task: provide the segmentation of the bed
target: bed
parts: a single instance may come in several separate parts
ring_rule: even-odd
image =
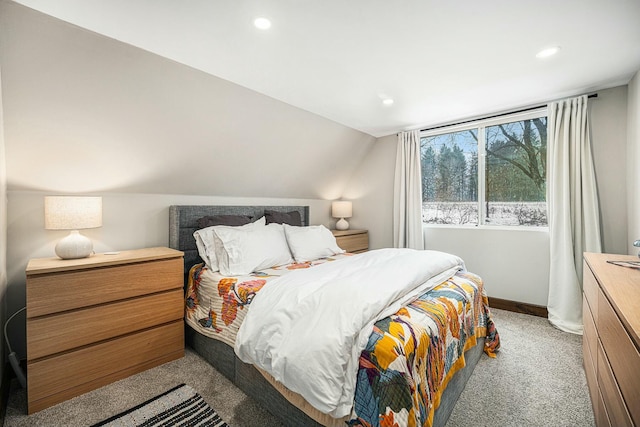
[[[170,246],[185,253],[186,335],[187,344],[248,395],[255,399],[287,425],[296,426],[344,425],[361,426],[388,424],[413,425],[407,417],[423,420],[419,424],[441,426],[445,424],[465,385],[483,351],[490,355],[499,347],[499,337],[491,320],[486,298],[480,278],[468,272],[457,273],[429,292],[417,296],[411,304],[376,322],[366,347],[358,359],[359,365],[356,381],[357,392],[352,413],[342,417],[332,417],[320,411],[299,394],[287,389],[265,370],[241,361],[234,350],[234,340],[252,299],[269,278],[280,274],[287,266],[279,267],[275,270],[265,269],[248,277],[236,279],[244,284],[243,295],[237,295],[238,287],[224,285],[226,279],[214,276],[201,261],[193,234],[203,223],[198,221],[205,217],[223,215],[245,216],[259,219],[266,211],[287,213],[298,212],[302,226],[309,226],[309,208],[305,206],[170,206]],[[397,333],[390,333],[401,325],[412,334],[422,327],[408,324],[407,319],[450,318],[445,309],[457,307],[463,312],[459,319],[449,319],[457,326],[448,325],[433,333],[431,345],[440,345],[446,335],[456,343],[446,349],[447,359],[437,365],[426,358],[420,372],[413,372],[420,364],[409,347],[418,342]],[[208,280],[219,283],[216,292],[224,300],[224,293],[231,288],[236,292],[234,306],[215,307],[210,294],[203,294],[205,288],[193,290]],[[407,372],[398,372],[397,361],[380,362],[385,358],[381,352],[383,347],[391,347],[397,359],[398,347],[405,358],[414,362],[414,366],[406,368]],[[319,265],[350,256],[348,254],[337,254],[317,261]],[[372,402],[386,408],[386,414],[376,414]],[[440,378],[443,384],[433,384],[427,371]],[[311,266],[293,262],[290,269],[305,268]],[[415,398],[424,394],[430,399],[425,403]],[[380,384],[384,385],[384,398],[380,399]],[[372,251],[370,257],[381,256]],[[394,369],[385,370],[394,362]],[[308,270],[321,269],[314,266]],[[464,304],[465,297],[471,300]]]

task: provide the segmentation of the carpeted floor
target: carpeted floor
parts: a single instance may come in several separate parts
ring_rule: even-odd
[[[493,316],[502,340],[502,347],[495,360],[483,355],[452,414],[447,427],[470,426],[594,426],[594,421],[582,364],[581,337],[565,333],[551,327],[546,319],[493,309]],[[214,408],[231,427],[281,426],[275,418],[246,396],[196,354],[187,349],[185,357],[117,382],[29,416],[26,415],[26,395],[15,379],[12,383],[4,426],[86,426],[100,421],[145,401],[181,383],[189,384]]]
[[[494,309],[492,313],[497,329],[500,334],[502,346],[495,360],[483,356],[478,363],[449,420],[446,427],[478,426],[589,427],[595,424],[582,363],[582,337],[564,332],[554,328],[543,318]]]

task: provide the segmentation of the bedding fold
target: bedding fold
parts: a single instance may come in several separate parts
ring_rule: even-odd
[[[264,370],[292,391],[301,395],[317,409],[336,418],[340,418],[350,414],[353,404],[359,357],[366,345],[376,321],[396,313],[400,308],[465,268],[462,260],[457,256],[435,251],[420,251],[409,249],[381,249],[317,266],[312,269],[296,271],[270,281],[255,296],[237,335],[235,350],[239,358]]]

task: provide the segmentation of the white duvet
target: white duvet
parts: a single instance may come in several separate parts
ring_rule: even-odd
[[[353,404],[359,356],[365,347],[375,322],[394,313],[401,307],[464,268],[464,262],[457,256],[435,251],[420,251],[409,249],[380,249],[308,269],[295,271],[269,282],[255,297],[237,335],[235,351],[239,358],[264,370],[289,389],[301,395],[315,408],[336,418],[344,417],[350,413]]]

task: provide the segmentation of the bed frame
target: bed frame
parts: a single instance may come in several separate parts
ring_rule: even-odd
[[[186,326],[185,337],[187,344],[245,393],[258,402],[288,426],[323,426],[291,403],[269,383],[267,379],[254,367],[239,360],[236,356],[232,347],[221,341],[205,336]],[[185,285],[190,266],[201,262],[192,233],[198,228],[197,219],[209,215],[248,215],[258,218],[264,214],[265,209],[281,212],[299,211],[304,225],[309,225],[309,206],[256,206],[185,205],[181,206],[170,206],[169,247],[185,252]],[[448,419],[466,383],[483,352],[484,338],[478,340],[478,344],[465,353],[466,366],[455,374],[448,384],[442,396],[439,407],[435,412],[433,426],[444,426]]]

